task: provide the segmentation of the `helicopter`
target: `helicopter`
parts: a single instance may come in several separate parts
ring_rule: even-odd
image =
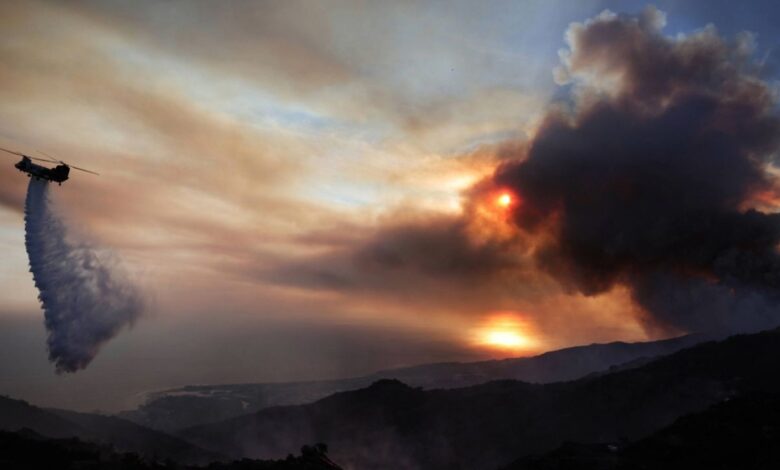
[[[54,182],[60,185],[69,178],[69,173],[71,168],[96,175],[100,175],[90,170],[70,165],[63,161],[52,158],[47,159],[28,156],[22,153],[0,147],[0,150],[12,154],[17,155],[23,158],[14,165],[18,170],[27,173],[29,177],[39,180]],[[32,160],[41,161],[57,164],[54,168],[50,168],[32,162]]]

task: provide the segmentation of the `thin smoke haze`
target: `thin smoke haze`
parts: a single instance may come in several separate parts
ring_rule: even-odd
[[[25,240],[32,274],[45,314],[45,323],[48,333],[47,343],[50,361],[55,364],[57,372],[74,372],[86,368],[96,355],[103,344],[118,334],[123,327],[132,325],[142,312],[143,302],[139,291],[126,277],[119,268],[116,257],[110,252],[97,249],[84,241],[71,238],[50,200],[47,182],[31,179],[28,188],[25,211]]]

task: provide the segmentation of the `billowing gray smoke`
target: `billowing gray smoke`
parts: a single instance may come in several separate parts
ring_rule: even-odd
[[[48,183],[31,179],[28,189],[25,211],[26,246],[35,283],[40,293],[39,297],[45,312],[45,324],[48,331],[48,344],[49,358],[55,365],[58,372],[74,372],[84,368],[90,363],[104,343],[113,337],[125,326],[131,325],[142,312],[143,301],[136,288],[117,272],[115,258],[109,253],[97,250],[83,242],[77,242],[67,239],[66,228],[56,213],[49,199]]]
[[[768,209],[778,196],[776,177],[769,170],[780,150],[780,128],[774,92],[759,76],[760,65],[751,60],[752,38],[746,35],[727,43],[710,27],[690,36],[667,37],[661,33],[665,20],[660,12],[650,8],[637,18],[606,13],[586,23],[573,25],[566,35],[571,51],[562,54],[564,64],[558,77],[572,86],[574,110],[550,112],[525,153],[501,167],[495,177],[497,184],[514,188],[522,199],[513,216],[520,229],[545,234],[547,242],[534,254],[538,264],[566,286],[589,295],[605,292],[616,285],[626,285],[656,326],[689,331],[748,331],[778,324],[780,300],[780,216]]]

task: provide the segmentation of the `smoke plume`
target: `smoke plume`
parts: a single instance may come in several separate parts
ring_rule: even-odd
[[[712,26],[687,36],[667,37],[661,33],[666,17],[652,7],[638,16],[622,16],[606,12],[587,22],[571,25],[566,37],[570,50],[562,52],[563,65],[557,72],[558,82],[571,86],[573,109],[550,111],[527,150],[496,171],[495,184],[513,189],[521,197],[512,219],[522,231],[547,234],[533,256],[537,264],[568,288],[589,295],[605,292],[617,285],[628,286],[635,301],[649,313],[654,326],[687,331],[747,331],[778,324],[777,308],[780,300],[780,216],[761,204],[777,199],[776,180],[771,171],[779,147],[780,126],[773,89],[759,77],[759,65],[752,61],[752,36],[742,35],[730,42],[721,38]]]
[[[50,361],[54,363],[58,372],[74,372],[87,367],[104,343],[116,335],[123,327],[131,325],[142,312],[142,300],[138,291],[117,269],[114,257],[109,253],[98,250],[81,241],[75,242],[67,238],[66,228],[50,202],[47,182],[31,179],[28,188],[25,211],[26,247],[34,279],[45,314],[45,323],[48,333],[47,343]]]

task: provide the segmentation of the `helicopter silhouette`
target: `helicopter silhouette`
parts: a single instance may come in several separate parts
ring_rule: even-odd
[[[14,165],[18,170],[28,174],[28,177],[58,183],[59,186],[65,181],[69,179],[70,168],[96,175],[100,175],[90,170],[70,165],[63,161],[52,158],[47,159],[28,156],[22,153],[0,147],[0,150],[12,154],[23,157],[22,159]],[[52,168],[33,163],[32,160],[41,161],[58,164]]]

